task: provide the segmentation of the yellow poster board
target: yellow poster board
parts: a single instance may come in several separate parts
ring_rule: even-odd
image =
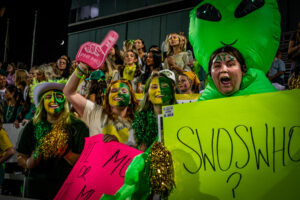
[[[300,89],[291,91],[286,91],[244,96],[219,99],[163,107],[163,117],[164,139],[165,145],[171,152],[174,164],[176,189],[171,194],[170,199],[220,200],[235,199],[247,200],[286,199],[300,199]]]
[[[201,94],[195,93],[193,94],[175,94],[175,99],[180,102],[178,103],[183,103],[192,102],[198,100],[200,98]],[[135,97],[139,100],[142,100],[144,96],[144,93],[135,93]]]

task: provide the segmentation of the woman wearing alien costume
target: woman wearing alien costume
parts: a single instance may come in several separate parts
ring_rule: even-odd
[[[138,103],[136,99],[132,88],[130,83],[125,80],[121,80],[113,81],[109,86],[106,92],[103,105],[98,105],[87,99],[81,95],[76,91],[80,80],[76,73],[82,73],[76,70],[71,76],[69,80],[64,89],[64,93],[68,99],[85,123],[89,126],[90,132],[90,136],[92,136],[100,133],[104,134],[103,138],[104,142],[116,140],[120,142],[131,146],[135,145],[135,141],[132,126],[131,128],[131,123],[133,119],[134,113],[138,106]],[[82,71],[88,71],[88,66],[83,63],[79,63],[80,67]]]
[[[278,48],[280,37],[280,15],[276,0],[256,0],[250,1],[246,0],[222,1],[212,0],[202,2],[191,11],[190,16],[190,27],[189,38],[193,47],[196,59],[211,76],[208,76],[208,84],[201,96],[199,100],[205,100],[233,96],[237,96],[276,91],[265,75],[269,69]],[[216,72],[216,67],[226,66],[223,64],[234,64],[234,66],[240,65],[238,77],[234,77],[230,75],[223,76],[223,75],[214,76]],[[235,88],[231,88],[235,78],[239,81],[234,84]],[[245,59],[243,64],[240,60],[241,55]],[[239,52],[239,56],[232,52]],[[226,9],[223,8],[226,3]]]
[[[33,99],[37,108],[33,120],[27,123],[22,132],[20,140],[17,149],[18,155],[17,160],[19,165],[23,167],[26,171],[26,179],[24,191],[25,197],[41,199],[53,199],[71,170],[73,166],[77,161],[84,146],[84,138],[89,136],[87,126],[81,121],[69,114],[69,106],[62,91],[66,81],[61,80],[57,82],[43,82],[33,86]]]
[[[223,95],[227,95],[227,96],[231,95],[240,90],[241,86],[242,79],[246,71],[245,61],[239,51],[230,46],[225,46],[215,51],[212,55],[209,62],[209,72],[212,79],[217,90]]]

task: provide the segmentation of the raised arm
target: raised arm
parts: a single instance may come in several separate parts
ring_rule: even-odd
[[[70,77],[65,87],[64,88],[63,92],[68,100],[72,105],[80,116],[81,117],[83,116],[84,110],[86,105],[87,99],[77,92],[77,89],[80,82],[80,76],[81,78],[84,74],[83,72],[87,73],[86,72],[88,71],[88,66],[83,63],[79,63],[79,65]]]

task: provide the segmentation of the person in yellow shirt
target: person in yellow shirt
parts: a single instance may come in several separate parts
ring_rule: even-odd
[[[2,111],[2,107],[0,107],[0,188],[4,179],[5,170],[4,167],[4,162],[14,155],[15,151],[11,142],[7,134],[3,128],[2,127],[3,120]]]
[[[126,80],[130,81],[134,91],[136,92],[141,84],[140,75],[141,77],[141,71],[140,67],[138,63],[138,56],[137,52],[132,49],[127,51],[126,50],[124,61],[124,67],[125,68],[121,69],[122,78]]]

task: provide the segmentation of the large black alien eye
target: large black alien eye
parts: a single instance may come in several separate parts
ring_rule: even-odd
[[[234,14],[236,18],[239,18],[244,16],[258,9],[264,5],[265,4],[264,0],[242,0],[242,1],[236,9]]]
[[[205,4],[201,6],[197,9],[197,15],[196,13],[197,18],[198,18],[211,21],[220,21],[221,19],[221,15],[219,11],[212,5],[207,3],[208,4]]]

